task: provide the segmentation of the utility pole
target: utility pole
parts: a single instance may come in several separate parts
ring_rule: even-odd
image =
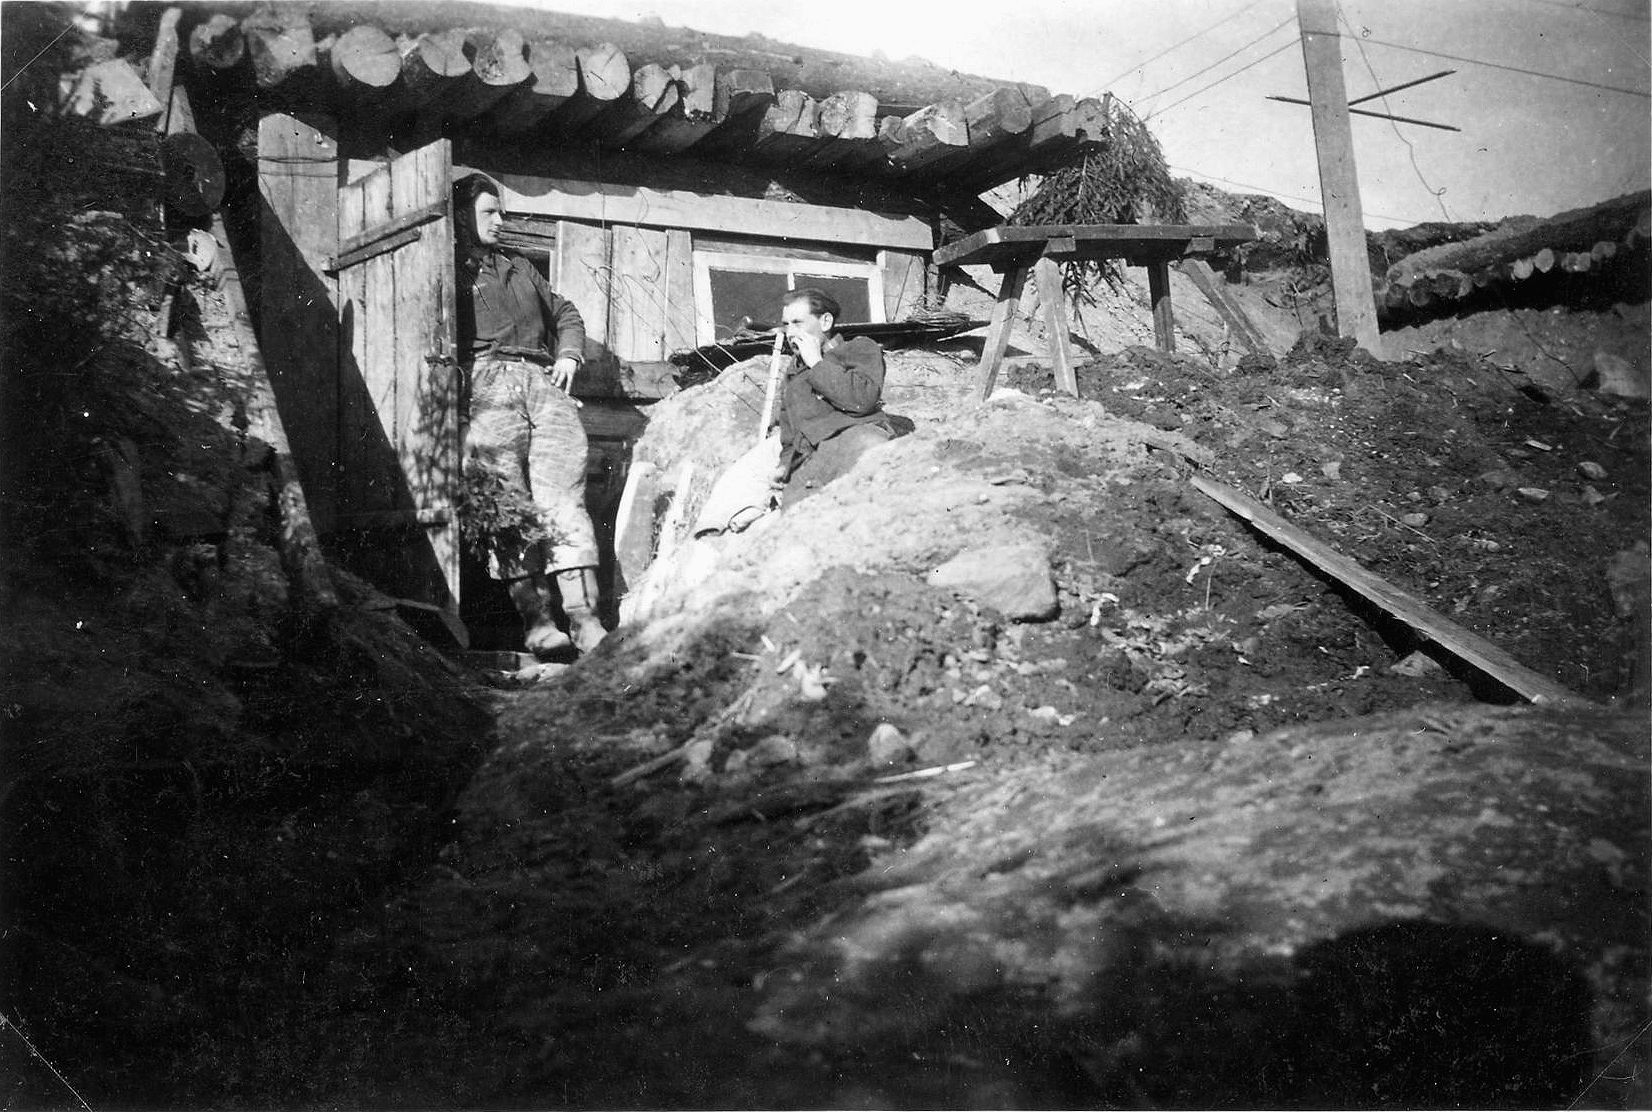
[[[1371,354],[1382,356],[1359,191],[1334,0],[1296,0],[1301,33],[1329,251],[1339,336],[1352,337]]]

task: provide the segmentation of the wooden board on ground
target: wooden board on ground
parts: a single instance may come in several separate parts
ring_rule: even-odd
[[[1194,487],[1275,540],[1413,629],[1419,636],[1434,643],[1534,703],[1562,706],[1590,706],[1590,702],[1550,678],[1525,667],[1503,650],[1438,613],[1419,598],[1372,573],[1234,487],[1197,474],[1189,479]]]

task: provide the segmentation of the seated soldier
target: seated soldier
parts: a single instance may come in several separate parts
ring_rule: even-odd
[[[794,504],[848,471],[865,450],[911,431],[911,421],[885,413],[881,403],[885,366],[882,348],[867,336],[844,340],[834,331],[841,311],[839,303],[818,288],[804,288],[790,292],[783,303],[782,321],[793,359],[782,386],[779,419],[781,438],[778,480],[784,487],[783,504]]]

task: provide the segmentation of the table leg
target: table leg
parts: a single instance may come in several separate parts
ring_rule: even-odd
[[[979,366],[976,391],[977,399],[984,402],[990,395],[1007,347],[1014,318],[1029,271],[1027,265],[1015,265],[1005,274],[992,315],[986,341]]]
[[[1054,381],[1058,389],[1074,397],[1078,396],[1073,351],[1067,314],[1065,310],[1062,277],[1059,265],[1053,259],[1043,258],[1036,265],[1036,277],[1044,321],[1048,335]]]
[[[1174,353],[1176,349],[1169,277],[1169,261],[1160,259],[1148,262],[1147,266],[1157,349],[1169,353]]]

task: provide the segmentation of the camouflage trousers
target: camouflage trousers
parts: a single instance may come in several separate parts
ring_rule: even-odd
[[[593,526],[584,502],[588,445],[575,401],[550,383],[546,368],[521,360],[481,359],[472,366],[468,381],[468,420],[464,438],[466,462],[494,473],[506,486],[524,492],[539,511],[551,537],[524,550],[494,551],[489,570],[498,579],[598,565],[598,552]]]

